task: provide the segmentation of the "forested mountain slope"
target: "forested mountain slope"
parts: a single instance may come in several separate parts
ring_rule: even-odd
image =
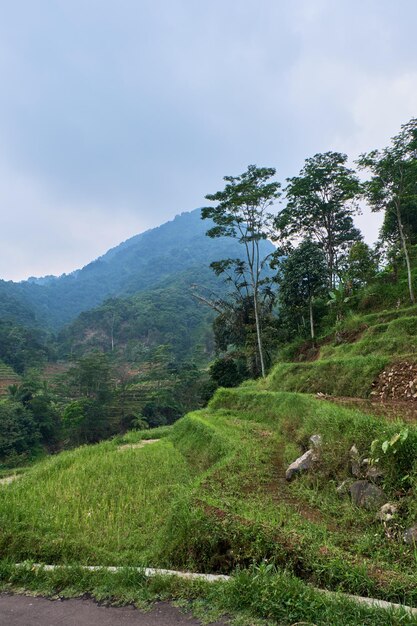
[[[81,313],[73,322],[60,331],[57,338],[59,355],[62,359],[68,356],[78,357],[94,349],[114,354],[130,362],[142,361],[150,350],[160,345],[168,346],[174,358],[205,361],[212,356],[214,348],[212,326],[214,311],[195,299],[191,285],[197,280],[201,288],[220,291],[222,287],[209,267],[199,267],[184,271],[175,276],[160,282],[157,286],[139,292],[129,297],[111,298],[99,306]]]
[[[67,275],[42,279],[32,279],[18,283],[0,281],[0,316],[25,324],[35,324],[55,330],[61,328],[75,318],[80,313],[101,304],[106,298],[131,295],[141,291],[159,287],[162,282],[169,283],[172,278],[185,271],[194,273],[189,275],[191,282],[201,282],[201,274],[213,260],[238,256],[242,253],[239,244],[229,238],[208,239],[205,234],[210,225],[207,220],[201,221],[200,208],[188,213],[183,213],[171,221],[129,239],[84,267]],[[265,241],[264,246],[272,251],[273,245]]]

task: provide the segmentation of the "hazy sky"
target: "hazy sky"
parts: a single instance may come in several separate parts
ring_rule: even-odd
[[[17,0],[1,2],[0,42],[0,277],[18,280],[32,275],[57,274],[78,268],[126,238],[203,204],[205,194],[223,188],[222,175],[241,173],[249,163],[276,167],[279,180],[297,174],[307,156],[331,149],[346,152],[353,160],[361,151],[384,146],[407,120],[417,115],[417,2],[411,0],[201,0]],[[359,221],[369,241],[376,239],[378,216],[366,214]]]

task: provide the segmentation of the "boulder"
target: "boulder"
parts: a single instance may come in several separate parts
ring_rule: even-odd
[[[406,530],[403,536],[404,541],[408,544],[411,545],[415,546],[417,543],[417,525],[414,525]]]
[[[356,506],[370,510],[375,510],[382,506],[386,501],[386,497],[382,489],[371,483],[365,480],[358,480],[351,485],[350,490],[352,501]]]
[[[310,449],[292,463],[289,466],[286,471],[286,480],[290,481],[298,474],[302,472],[306,471],[310,469],[316,457],[314,451]]]

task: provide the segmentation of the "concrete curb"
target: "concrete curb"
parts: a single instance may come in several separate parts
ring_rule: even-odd
[[[230,580],[231,576],[177,571],[165,569],[141,567],[132,567],[128,566],[124,567],[106,566],[74,566],[89,571],[97,571],[104,570],[115,573],[127,569],[133,569],[139,572],[143,572],[145,576],[150,577],[159,575],[164,576],[174,576],[186,579],[195,580],[203,580],[207,582],[211,582],[226,581]],[[59,565],[52,565],[33,563],[26,563],[24,562],[16,564],[16,567],[24,568],[29,566],[34,569],[43,569],[46,571],[51,571],[58,569],[70,568],[73,566]]]
[[[75,566],[88,571],[97,571],[104,570],[115,573],[124,569],[133,569],[139,572],[143,572],[145,576],[149,577],[161,575],[162,576],[174,576],[191,580],[201,580],[212,583],[221,581],[226,582],[231,580],[232,576],[223,575],[207,574],[155,568],[103,566]],[[417,608],[409,606],[377,599],[353,595],[341,592],[334,592],[313,587],[315,591],[326,595],[330,598],[337,599],[337,597],[342,597],[347,598],[357,603],[366,605],[372,608],[377,608],[394,611],[403,610],[413,615],[417,615]],[[27,563],[23,562],[15,565],[20,568],[29,567],[33,569],[43,569],[46,571],[52,571],[56,569],[62,569],[74,567],[63,565],[52,565],[33,563]]]

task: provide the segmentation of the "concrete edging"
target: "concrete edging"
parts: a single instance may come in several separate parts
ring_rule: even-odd
[[[191,580],[203,580],[207,582],[226,582],[231,580],[231,576],[225,575],[207,574],[156,568],[121,566],[75,566],[89,571],[96,571],[105,570],[116,573],[121,570],[130,568],[142,572],[148,577],[160,575],[163,576],[174,576]],[[366,605],[372,608],[379,608],[387,610],[404,610],[413,615],[417,615],[417,608],[409,606],[373,598],[358,596],[341,592],[334,592],[313,587],[315,591],[326,595],[335,599],[342,596],[360,604]],[[62,569],[74,567],[74,566],[41,564],[37,563],[23,563],[16,564],[16,567],[26,567],[30,566],[35,569],[43,569],[47,571],[52,571],[56,569]]]

